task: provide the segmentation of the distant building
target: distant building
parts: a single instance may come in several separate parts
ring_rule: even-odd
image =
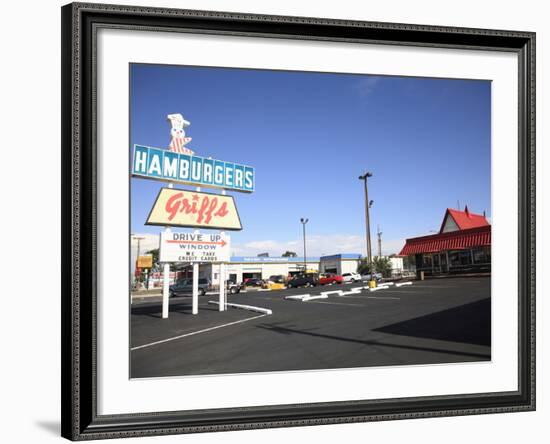
[[[407,261],[415,267],[417,272],[422,271],[429,275],[477,272],[489,272],[491,268],[491,226],[484,215],[471,213],[466,206],[464,211],[447,208],[444,216],[439,233],[437,234],[407,239],[405,245],[399,255],[405,256]]]
[[[392,272],[392,276],[396,276],[402,274],[404,270],[404,261],[402,257],[398,257],[394,255],[392,255],[388,257],[390,261]]]
[[[227,279],[234,282],[242,282],[250,278],[268,279],[272,276],[282,276],[286,277],[298,274],[304,272],[304,257],[298,257],[232,256],[226,266]],[[361,256],[358,254],[337,254],[337,255],[317,257],[312,256],[308,256],[306,263],[308,272],[317,272],[326,273],[331,272],[339,274],[350,272],[356,272]],[[201,264],[199,270],[199,276],[210,280],[214,286],[219,284],[219,268],[217,265],[205,264]],[[188,270],[190,266],[182,266]]]
[[[347,273],[357,272],[358,266],[360,264],[361,256],[360,254],[338,254],[334,255],[320,257],[319,268],[320,272],[325,273],[332,273],[340,275]]]

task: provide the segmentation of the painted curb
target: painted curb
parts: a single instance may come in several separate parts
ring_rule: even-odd
[[[302,295],[297,295],[285,296],[284,300],[301,300],[305,298],[310,297],[310,294],[306,294]]]
[[[320,295],[316,296],[310,296],[302,299],[302,302],[306,302],[311,300],[320,299],[326,299],[329,297],[326,295]]]
[[[399,287],[407,285],[411,285],[413,284],[412,281],[407,281],[409,282],[398,283],[394,286]]]
[[[361,287],[356,287],[356,288],[349,291],[345,292],[342,293],[341,296],[348,295],[356,294],[360,294],[363,288]]]
[[[326,291],[319,293],[322,295],[336,294],[340,296],[344,293],[343,292],[342,290],[334,290],[332,291]]]
[[[264,308],[247,305],[231,303],[227,303],[226,306],[234,308],[242,309],[256,312],[263,313],[267,315],[271,315],[273,310]],[[208,301],[209,304],[212,304],[219,305],[219,302],[215,301]]]
[[[326,295],[322,295],[324,294],[311,296],[310,294],[306,294],[304,295],[297,295],[287,296],[283,299],[297,301],[306,302],[310,300],[319,299],[326,299],[329,297]]]

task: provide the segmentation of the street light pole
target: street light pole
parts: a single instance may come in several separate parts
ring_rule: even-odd
[[[380,227],[379,224],[377,229],[378,243],[378,255],[380,259],[382,256],[382,234],[384,234],[380,231]]]
[[[309,219],[305,218],[301,218],[300,221],[302,223],[303,227],[303,240],[304,260],[304,275],[307,271],[307,262],[306,243],[306,229],[305,227]]]
[[[363,175],[358,177],[360,181],[361,179],[364,183],[365,201],[366,232],[367,250],[367,255],[371,278],[373,277],[372,258],[371,240],[370,229],[370,217],[369,210],[373,203],[372,199],[369,202],[368,191],[368,186],[367,184],[368,178],[373,176],[372,172],[367,172]]]

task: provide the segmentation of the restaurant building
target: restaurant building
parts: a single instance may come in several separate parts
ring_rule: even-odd
[[[491,226],[484,215],[471,213],[466,205],[464,211],[447,208],[438,234],[430,235],[407,239],[405,245],[399,255],[404,256],[417,272],[423,271],[427,275],[491,272]]]

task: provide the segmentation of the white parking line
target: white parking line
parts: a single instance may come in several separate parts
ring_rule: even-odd
[[[397,297],[383,296],[344,296],[341,298],[350,299],[354,299],[363,300],[367,298],[376,299],[394,299],[398,300],[402,299]]]
[[[384,296],[377,297],[375,296],[368,296],[365,298],[374,299],[387,299],[400,300],[400,298]]]
[[[241,323],[267,316],[267,314],[262,314],[260,315],[229,323],[189,333],[170,338],[163,340],[154,342],[131,348],[131,351],[133,351],[144,348],[172,341],[186,337],[198,334],[203,333],[225,327]]]
[[[419,284],[421,285],[414,285],[413,289],[414,288],[426,288],[433,289],[435,290],[444,288],[445,289],[453,289],[458,287],[456,286],[439,286],[425,285]]]
[[[386,286],[379,286],[377,287],[371,288],[370,287],[368,291],[372,292],[376,291],[387,290],[390,288]]]
[[[320,301],[312,301],[309,303],[314,303],[325,304],[334,305],[353,306],[364,307],[364,305],[360,304],[356,304],[340,303],[336,302]]]

